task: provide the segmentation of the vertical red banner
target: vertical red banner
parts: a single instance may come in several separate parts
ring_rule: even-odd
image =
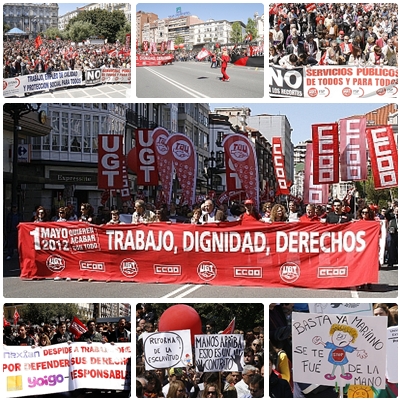
[[[339,182],[339,148],[338,127],[338,123],[331,123],[329,124],[312,124],[312,131],[313,155],[314,160],[313,167],[313,172],[314,184],[331,184]]]
[[[310,143],[308,143],[306,149],[305,167],[304,188],[304,193],[303,200],[304,204],[327,204],[328,200],[329,186],[328,184],[320,185],[314,184],[313,171],[313,165],[314,161],[313,154],[313,145]]]
[[[289,195],[289,189],[287,186],[287,181],[285,167],[285,162],[283,154],[282,143],[280,137],[272,137],[272,150],[273,162],[276,178],[277,186],[276,195]]]
[[[393,131],[391,126],[379,126],[372,128],[367,128],[366,132],[369,150],[370,154],[372,171],[374,180],[375,189],[388,189],[398,186],[398,155]]]
[[[118,135],[103,134],[99,136],[98,165],[98,189],[120,189],[124,187],[123,178],[123,162],[124,158],[123,151],[123,136]]]
[[[144,129],[137,129],[136,131],[137,171],[137,185],[158,185],[158,176],[156,160],[154,147],[153,145],[152,130]]]
[[[197,161],[196,152],[192,141],[186,135],[179,133],[175,133],[168,138],[167,143],[171,154],[175,169],[182,191],[182,196],[181,203],[187,204],[191,206],[195,203],[197,168]]]
[[[226,156],[226,166],[230,166],[230,170],[227,170],[227,178],[234,170],[240,181],[248,199],[252,199],[256,207],[259,207],[259,198],[260,194],[259,187],[259,181],[258,166],[254,147],[250,140],[245,136],[240,134],[231,134],[226,136],[222,144],[224,148]]]
[[[366,132],[366,118],[354,118],[350,119],[344,119],[340,120],[340,173],[342,181],[362,181],[367,179],[367,163]]]

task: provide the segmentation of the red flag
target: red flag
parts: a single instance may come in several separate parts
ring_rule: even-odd
[[[339,182],[339,151],[338,128],[338,123],[330,123],[328,124],[312,124],[312,134],[314,167],[313,175],[315,184],[331,184]]]
[[[308,143],[306,149],[305,167],[304,186],[304,193],[303,200],[304,204],[327,204],[328,200],[329,184],[319,185],[314,184],[313,173],[313,145],[310,143]]]
[[[230,134],[225,137],[222,145],[226,154],[227,165],[232,165],[232,169],[236,173],[236,177],[241,181],[242,187],[246,193],[247,199],[252,199],[257,210],[259,207],[259,198],[260,194],[259,187],[259,175],[255,149],[253,143],[248,138],[248,137],[242,134]],[[226,173],[228,175],[228,169]]]
[[[398,154],[394,138],[394,134],[391,126],[378,126],[373,128],[367,128],[366,131],[370,156],[375,189],[388,189],[398,186]]]
[[[316,9],[316,4],[314,3],[307,3],[305,9],[306,7],[306,10],[308,13],[315,12],[317,8]]]
[[[277,185],[278,185],[276,193],[278,195],[287,195],[290,193],[287,184],[284,157],[282,152],[282,148],[281,137],[272,137],[272,149],[273,163],[276,177]]]
[[[15,310],[13,318],[14,320],[14,325],[17,325],[18,321],[20,317],[20,316],[18,312],[16,307],[15,306]]]
[[[235,329],[235,318],[234,318],[227,327],[221,334],[233,334]]]
[[[136,155],[137,169],[133,171],[135,171],[137,175],[137,185],[158,185],[159,181],[156,159],[155,155],[154,144],[152,136],[152,130],[144,129],[136,129]],[[132,169],[130,165],[128,166]]]
[[[360,118],[344,119],[340,120],[340,163],[341,181],[362,181],[367,179],[366,132],[366,117]]]
[[[41,46],[43,42],[40,36],[41,35],[38,35],[35,40],[35,48],[37,49]]]
[[[3,327],[10,326],[11,326],[10,322],[7,321],[4,316],[4,312],[3,314]]]
[[[124,158],[123,153],[123,135],[99,135],[98,164],[98,189],[120,189],[124,187],[123,178],[123,162]]]
[[[196,60],[201,60],[211,54],[210,51],[205,48],[201,48],[203,49],[198,53],[196,57],[198,59]]]
[[[81,335],[87,331],[87,327],[76,317],[74,317],[71,322],[69,329],[69,330],[73,335],[74,333],[75,338],[79,338]]]

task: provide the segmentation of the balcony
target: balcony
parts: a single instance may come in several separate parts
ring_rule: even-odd
[[[137,128],[154,129],[157,127],[157,123],[150,121],[146,118],[140,115],[132,110],[128,109],[126,112],[126,117],[127,123]]]

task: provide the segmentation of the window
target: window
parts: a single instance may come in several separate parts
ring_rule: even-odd
[[[85,115],[84,118],[84,130],[83,134],[84,142],[84,153],[90,153],[91,149],[90,145],[91,141],[91,118],[89,115]]]
[[[52,130],[51,134],[53,139],[52,140],[52,150],[57,151],[61,150],[60,149],[60,131],[59,127],[60,123],[60,113],[58,112],[52,112],[51,117],[51,122]]]
[[[68,113],[62,113],[61,124],[61,151],[69,151],[69,120]]]

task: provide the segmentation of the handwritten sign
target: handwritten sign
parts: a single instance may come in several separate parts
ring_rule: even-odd
[[[190,330],[175,330],[177,331],[163,332],[147,333],[143,335],[143,339],[145,360],[145,370],[151,370],[160,368],[181,367],[185,367],[189,364],[192,364],[192,352],[191,345]]]
[[[349,384],[373,386],[381,389],[385,388],[387,325],[386,319],[382,319],[372,316],[329,314],[300,313],[292,312],[293,364],[294,381],[332,386],[336,383],[342,386]]]
[[[373,307],[371,303],[353,303],[309,303],[309,312],[314,313],[337,314],[355,314],[369,316],[373,316]]]
[[[227,335],[219,334],[214,334],[210,335],[195,335],[195,358],[196,368],[198,372],[234,371],[242,371],[241,361],[244,353],[244,344],[243,335],[239,334],[231,334]]]
[[[387,328],[387,367],[386,376],[389,382],[394,383],[398,383],[398,326],[395,326]]]

